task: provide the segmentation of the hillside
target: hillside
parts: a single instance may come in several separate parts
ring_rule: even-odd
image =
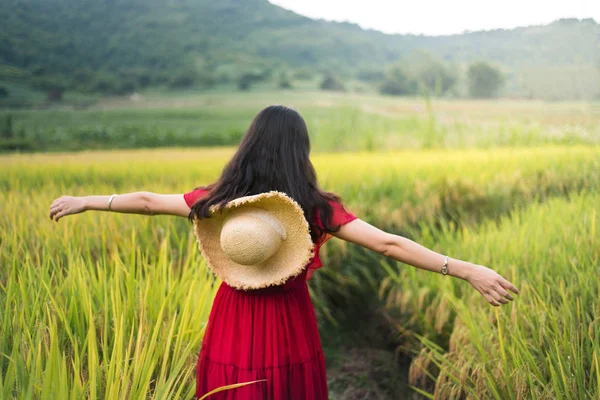
[[[371,30],[363,30],[358,25],[310,19],[273,5],[265,0],[224,0],[217,2],[206,0],[5,0],[0,3],[0,17],[4,22],[0,37],[0,81],[20,81],[42,89],[53,83],[83,91],[108,92],[128,91],[140,87],[166,84],[184,87],[192,83],[206,84],[235,80],[240,74],[255,71],[264,75],[280,69],[295,71],[302,68],[319,73],[333,71],[344,77],[353,77],[361,69],[380,69],[417,49],[427,50],[445,60],[462,64],[479,59],[486,59],[499,65],[509,71],[547,69],[593,69],[599,59],[600,25],[593,20],[560,20],[549,25],[438,37],[407,35],[389,35]]]

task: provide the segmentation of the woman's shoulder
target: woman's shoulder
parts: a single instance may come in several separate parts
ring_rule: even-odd
[[[206,194],[209,190],[204,186],[199,186],[201,187],[197,187],[190,191],[183,194],[184,199],[187,205],[191,208],[196,201],[197,201]]]
[[[330,220],[330,224],[333,225],[343,224],[357,218],[349,209],[344,203],[342,198],[340,196],[339,200],[333,199],[328,199],[327,202],[331,205],[332,212]],[[323,224],[319,210],[315,207],[314,220],[319,226],[323,226]]]

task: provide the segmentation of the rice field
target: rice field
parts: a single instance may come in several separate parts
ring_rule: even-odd
[[[504,307],[487,307],[480,295],[461,282],[432,277],[405,267],[391,270],[389,285],[394,289],[387,292],[388,307],[396,308],[408,314],[415,313],[427,324],[414,333],[424,346],[411,365],[410,378],[413,384],[428,381],[428,374],[437,367],[441,371],[435,384],[436,398],[448,399],[461,397],[495,399],[600,399],[600,282],[598,278],[600,257],[600,232],[599,191],[586,191],[568,198],[557,198],[516,211],[502,218],[499,224],[488,222],[476,229],[465,229],[452,235],[446,233],[424,241],[427,245],[442,248],[460,258],[473,259],[495,269],[519,287],[519,299]],[[447,350],[428,338],[431,331],[441,332],[449,321],[451,331]],[[437,304],[437,310],[431,309],[431,304]]]
[[[322,187],[340,194],[349,209],[362,219],[389,232],[405,235],[439,252],[489,266],[514,283],[522,293],[510,304],[494,309],[466,282],[421,271],[333,238],[321,251],[324,266],[309,283],[320,322],[323,326],[356,316],[368,301],[382,305],[400,354],[413,358],[408,377],[413,390],[424,398],[521,399],[600,399],[600,308],[599,261],[600,147],[596,146],[598,121],[572,110],[561,119],[540,107],[534,116],[540,135],[530,137],[535,146],[519,137],[512,145],[473,127],[502,125],[497,115],[513,106],[507,103],[502,110],[473,106],[470,141],[487,140],[494,146],[448,145],[402,149],[395,148],[328,152],[337,131],[370,124],[344,122],[334,114],[312,157]],[[88,212],[53,221],[48,218],[48,207],[55,197],[134,192],[181,193],[214,180],[234,151],[233,147],[195,148],[169,148],[38,154],[0,155],[0,399],[191,399],[194,391],[194,367],[217,283],[206,270],[188,222],[183,218]],[[383,121],[401,121],[403,104],[374,99],[372,104]],[[587,140],[563,142],[545,139],[555,130],[562,135],[575,124]],[[461,115],[462,107],[449,102],[440,106],[436,121]],[[521,128],[533,117],[514,115]],[[364,138],[365,127],[352,134]],[[348,175],[348,167],[361,166]],[[326,115],[327,103],[318,112]]]

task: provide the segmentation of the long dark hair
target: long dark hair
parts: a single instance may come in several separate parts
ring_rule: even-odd
[[[280,105],[272,105],[259,112],[250,125],[239,146],[238,150],[224,168],[220,177],[216,182],[196,188],[210,191],[192,205],[189,217],[191,223],[195,217],[208,219],[210,207],[215,204],[222,206],[231,200],[239,197],[277,190],[285,193],[300,205],[309,224],[311,237],[314,243],[324,233],[315,222],[316,212],[320,213],[321,222],[327,232],[338,232],[339,226],[330,226],[333,210],[328,201],[336,201],[343,206],[341,198],[335,193],[321,190],[318,185],[315,170],[309,158],[310,146],[308,131],[304,120],[296,110]]]

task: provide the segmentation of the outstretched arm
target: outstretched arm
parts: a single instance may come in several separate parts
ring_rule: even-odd
[[[358,218],[340,227],[340,231],[331,234],[337,237],[377,252],[395,260],[400,261],[418,268],[440,273],[445,260],[445,256],[429,249],[409,239],[383,231]],[[452,258],[448,258],[448,275],[468,281],[471,285],[483,295],[490,304],[498,306],[502,303],[507,303],[513,298],[508,289],[519,295],[518,289],[510,282],[491,269],[484,266]]]
[[[183,194],[160,194],[144,191],[123,194],[119,194],[112,199],[110,211],[114,212],[147,215],[173,215],[185,217],[189,215],[190,209],[184,200]],[[67,196],[62,196],[54,200],[50,207],[50,219],[57,221],[64,216],[70,215],[92,210],[101,211],[109,211],[108,204],[111,195],[94,195],[81,197]]]

